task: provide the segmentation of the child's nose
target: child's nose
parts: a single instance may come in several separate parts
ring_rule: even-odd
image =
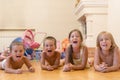
[[[23,52],[18,51],[17,54],[21,54]]]
[[[50,47],[52,46],[48,46],[48,49],[52,48]]]
[[[106,42],[105,38],[103,41],[104,42]]]

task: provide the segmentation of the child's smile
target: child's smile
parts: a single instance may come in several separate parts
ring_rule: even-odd
[[[77,44],[79,42],[77,41],[73,41],[73,43]]]
[[[16,58],[21,58],[21,56],[16,56]]]
[[[52,50],[48,50],[48,52],[52,52]]]

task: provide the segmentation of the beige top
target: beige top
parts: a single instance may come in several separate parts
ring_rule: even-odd
[[[74,64],[76,65],[81,64],[82,60],[82,58],[83,48],[82,48],[79,54],[80,54],[80,58],[76,59],[73,59]]]
[[[74,64],[77,65],[81,64],[82,60],[83,48],[81,48],[80,52],[79,55],[80,53],[80,58],[76,59],[73,59]],[[90,63],[89,65],[88,60],[86,66],[88,68],[90,67]]]

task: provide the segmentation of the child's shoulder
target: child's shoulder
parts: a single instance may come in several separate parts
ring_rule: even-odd
[[[56,53],[61,53],[58,51],[53,51]]]
[[[114,49],[115,50],[120,50],[120,48],[116,46]]]
[[[41,55],[46,55],[46,52],[44,51],[42,51]]]
[[[12,56],[8,56],[6,59],[6,61],[11,62],[13,61],[13,57]]]
[[[53,52],[58,55],[60,55],[60,52],[58,51]]]
[[[12,56],[9,56],[5,59],[12,59]]]
[[[24,56],[22,58],[23,61],[30,60],[28,57]]]
[[[89,50],[87,49],[89,48],[85,45],[82,45],[81,49]]]
[[[89,48],[85,45],[82,45],[83,48]]]

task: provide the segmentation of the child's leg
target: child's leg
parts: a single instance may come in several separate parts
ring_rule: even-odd
[[[5,64],[6,60],[5,58],[4,60],[0,62],[0,69],[4,69],[5,68]]]
[[[88,58],[88,62],[91,68],[93,66],[94,62],[94,58],[92,57],[93,58]]]
[[[58,66],[63,66],[65,63],[65,52],[62,52],[61,54],[60,65]]]
[[[65,63],[65,59],[60,59],[60,65],[58,66],[63,66]]]
[[[2,69],[2,62],[0,62],[0,69]]]

